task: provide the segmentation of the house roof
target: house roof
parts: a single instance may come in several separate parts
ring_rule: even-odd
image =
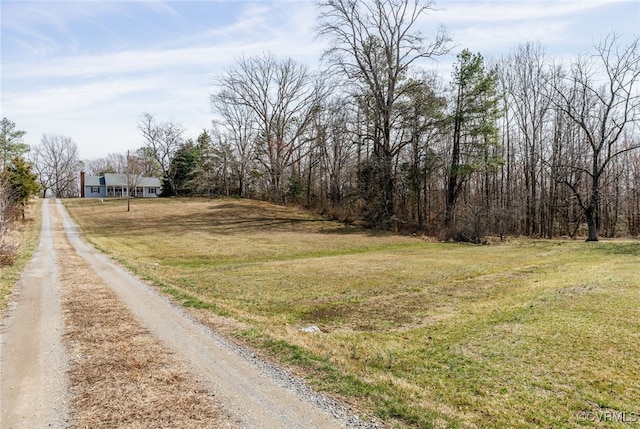
[[[91,187],[103,186],[105,185],[103,176],[86,176],[85,179],[85,186],[93,186]]]
[[[161,180],[158,178],[146,177],[140,177],[141,181],[140,183],[137,183],[137,186],[152,187],[160,188],[162,187]]]
[[[85,176],[85,186],[120,186],[125,187],[128,185],[127,174],[117,174],[107,173],[103,176]],[[144,177],[139,175],[135,175],[130,184],[140,187],[154,187],[159,188],[162,186],[159,178],[151,177]]]

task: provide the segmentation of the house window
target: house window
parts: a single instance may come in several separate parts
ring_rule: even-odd
[[[91,193],[99,193],[99,187],[91,187]]]
[[[156,188],[149,188],[149,194],[155,194],[156,192]]]

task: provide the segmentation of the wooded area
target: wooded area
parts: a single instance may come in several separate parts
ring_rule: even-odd
[[[302,205],[345,222],[360,222],[375,228],[403,230],[437,235],[444,239],[480,242],[488,235],[567,236],[605,237],[640,235],[640,92],[637,85],[640,72],[639,38],[626,45],[617,34],[609,34],[594,46],[593,52],[576,57],[568,64],[545,54],[544,47],[533,42],[515,47],[511,54],[488,62],[480,53],[460,52],[450,80],[427,72],[433,59],[450,52],[450,42],[443,28],[428,39],[418,31],[418,20],[431,13],[434,3],[410,0],[327,0],[322,2],[316,30],[319,36],[330,42],[318,74],[305,65],[269,53],[256,57],[241,57],[217,78],[210,97],[214,116],[214,130],[204,130],[196,140],[185,139],[181,124],[157,121],[151,113],[141,115],[139,126],[145,145],[124,162],[121,155],[85,163],[85,171],[98,174],[134,164],[139,171],[164,177],[164,195],[221,195],[265,199],[278,203]]]

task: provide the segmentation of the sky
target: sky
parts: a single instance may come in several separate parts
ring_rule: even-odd
[[[23,141],[33,147],[39,145],[43,134],[70,136],[78,146],[80,159],[89,160],[137,149],[144,144],[138,126],[142,113],[152,113],[159,122],[173,121],[184,125],[186,138],[195,138],[205,129],[210,129],[213,116],[209,99],[215,88],[215,80],[239,58],[271,53],[280,58],[291,58],[315,71],[321,67],[320,58],[327,42],[314,36],[318,8],[313,0],[122,1],[0,1],[1,24],[0,115],[16,122],[16,128],[27,132]],[[566,61],[594,51],[593,46],[610,32],[616,32],[624,41],[640,35],[640,0],[500,0],[480,1],[438,0],[434,11],[420,20],[420,30],[427,38],[443,24],[452,40],[451,54],[424,65],[447,77],[457,54],[465,47],[490,59],[510,54],[517,45],[528,42],[540,43],[548,55]]]

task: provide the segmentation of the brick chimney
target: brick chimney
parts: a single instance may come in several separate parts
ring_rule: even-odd
[[[85,172],[81,171],[83,172],[80,172],[80,194],[81,198],[85,198]]]

